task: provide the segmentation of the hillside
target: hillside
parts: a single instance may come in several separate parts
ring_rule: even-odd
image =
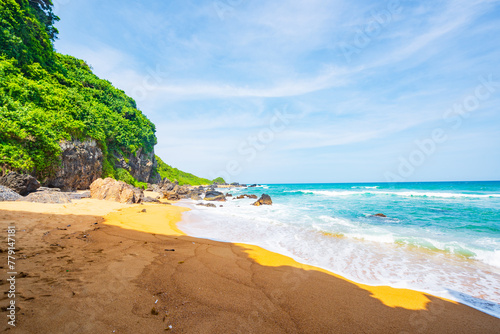
[[[0,0],[0,14],[1,20],[0,41],[0,167],[2,174],[12,170],[31,174],[50,186],[59,186],[68,175],[84,168],[90,160],[95,170],[88,170],[89,179],[99,176],[120,179],[135,185],[142,185],[146,182],[158,182],[160,170],[165,175],[177,175],[185,182],[203,182],[193,175],[173,169],[157,168],[153,149],[157,142],[155,125],[137,108],[135,101],[108,81],[97,77],[85,61],[55,52],[52,44],[58,33],[53,24],[58,20],[52,11],[52,2],[48,0],[39,1],[17,0]],[[78,161],[74,161],[76,153],[87,150],[90,146],[94,151],[85,153]],[[81,184],[70,184],[68,188],[86,187]]]

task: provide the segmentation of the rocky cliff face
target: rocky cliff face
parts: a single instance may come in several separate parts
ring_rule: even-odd
[[[44,181],[43,186],[59,188],[64,191],[89,189],[91,183],[102,176],[103,153],[94,140],[81,141],[77,140],[63,142],[60,146],[62,150],[61,163],[54,176]],[[127,169],[133,177],[142,182],[157,183],[162,179],[156,171],[157,164],[154,153],[155,152],[145,153],[140,149],[134,154],[130,154],[127,158],[117,155],[114,156],[116,160],[115,167]]]
[[[122,168],[128,170],[132,176],[136,179],[141,182],[153,183],[157,183],[161,181],[161,178],[158,173],[154,173],[157,166],[157,162],[155,158],[154,151],[147,153],[143,152],[142,147],[134,154],[130,154],[125,160],[125,157],[115,155],[116,161],[115,168]]]
[[[96,179],[101,177],[103,157],[102,151],[94,140],[82,141],[75,140],[64,142],[60,145],[62,150],[61,163],[54,176],[43,182],[46,186],[59,188],[64,191],[68,191],[80,189],[88,189],[91,183]]]

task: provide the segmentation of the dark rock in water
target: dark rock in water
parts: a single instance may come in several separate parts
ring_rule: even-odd
[[[71,202],[71,198],[67,193],[50,191],[43,191],[31,193],[25,197],[18,199],[18,201],[24,201],[40,203],[49,203],[62,204]]]
[[[371,217],[384,217],[382,218],[388,217],[386,215],[381,213],[378,213],[373,215],[369,216]]]
[[[234,182],[230,184],[233,186],[239,186],[239,183],[238,182]]]
[[[222,192],[214,191],[207,191],[207,192],[204,199],[208,201],[226,201],[224,194]]]
[[[228,193],[226,193],[225,196],[228,197],[232,197],[232,194]]]
[[[212,203],[199,203],[195,205],[209,207],[214,207],[215,209],[216,205]]]
[[[247,186],[249,187],[255,187],[258,185],[256,184],[252,184],[252,185]]]
[[[256,206],[265,205],[272,205],[272,201],[270,196],[266,194],[262,194],[259,200],[253,203],[252,205]]]
[[[97,179],[90,185],[91,197],[96,199],[117,201],[123,203],[141,203],[144,197],[143,189],[136,188],[124,182],[115,180],[110,178],[105,179]]]
[[[102,169],[103,155],[95,140],[81,141],[77,140],[61,142],[60,146],[62,151],[60,167],[56,169],[55,175],[44,182],[45,186],[59,188],[65,191],[81,190],[88,189],[91,183],[96,179],[101,177]]]
[[[32,176],[28,174],[20,174],[16,172],[10,172],[6,175],[0,177],[0,184],[9,188],[13,190],[17,193],[23,196],[35,191],[40,187],[40,183]]]
[[[252,194],[252,195],[245,194],[241,195],[240,195],[235,198],[238,199],[242,199],[246,197],[249,198],[253,199],[257,199],[258,198],[256,195]]]
[[[3,186],[0,185],[0,201],[15,201],[23,197],[20,196],[20,195],[11,189],[7,187]]]

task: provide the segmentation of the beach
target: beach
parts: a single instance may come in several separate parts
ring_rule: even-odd
[[[9,330],[5,318],[0,327],[2,331],[25,333],[161,333],[168,331],[175,333],[457,333],[496,333],[500,325],[499,319],[464,305],[417,291],[359,284],[320,268],[302,264],[286,256],[270,252],[256,246],[215,241],[187,236],[176,225],[188,209],[180,206],[156,204],[134,205],[91,199],[83,199],[67,204],[49,204],[14,202],[0,202],[0,216],[4,226],[16,226],[16,327]],[[2,254],[6,252],[6,231],[2,235]],[[4,294],[0,306],[9,302]],[[1,284],[7,288],[5,277]]]

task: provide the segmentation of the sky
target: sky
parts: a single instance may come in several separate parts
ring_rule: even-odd
[[[56,51],[86,60],[97,74],[136,99],[138,107],[156,126],[158,142],[154,150],[165,162],[182,170],[212,179],[221,175],[229,182],[262,183],[382,182],[500,180],[500,0],[421,1],[285,0],[280,1],[246,0],[171,1],[159,0],[53,0],[55,12],[61,19],[56,25],[60,33],[55,45]]]

